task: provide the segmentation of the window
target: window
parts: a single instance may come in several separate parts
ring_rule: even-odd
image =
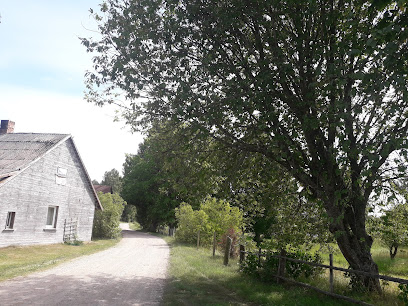
[[[13,229],[14,225],[15,216],[15,212],[8,212],[7,216],[5,229]]]
[[[48,209],[47,213],[46,228],[56,228],[58,213],[58,206],[49,206]]]
[[[57,169],[57,175],[58,175],[62,177],[66,177],[67,175],[67,169],[66,169],[59,167]]]
[[[57,167],[56,178],[56,184],[61,185],[66,185],[67,169],[59,167]]]

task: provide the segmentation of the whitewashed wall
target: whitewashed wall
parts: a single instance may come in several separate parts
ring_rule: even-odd
[[[15,245],[47,244],[63,242],[64,219],[78,219],[78,240],[87,241],[91,239],[95,205],[95,200],[85,174],[76,155],[71,139],[68,139],[14,178],[0,185],[0,247]],[[56,230],[45,230],[48,206],[59,206]],[[67,168],[66,185],[57,185],[56,180],[57,167]],[[13,231],[4,230],[8,211],[16,212]]]

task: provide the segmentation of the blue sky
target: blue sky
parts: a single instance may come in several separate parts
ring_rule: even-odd
[[[0,0],[0,119],[8,119],[16,122],[16,132],[33,132],[68,133],[73,135],[79,151],[92,178],[100,180],[105,171],[115,168],[121,171],[125,153],[136,153],[138,145],[142,139],[141,135],[131,134],[123,123],[113,123],[115,109],[111,107],[101,108],[89,104],[83,100],[85,70],[92,68],[91,56],[80,43],[79,37],[96,37],[97,23],[90,17],[89,8],[96,10],[101,1],[91,0],[56,0],[52,1],[34,0]]]

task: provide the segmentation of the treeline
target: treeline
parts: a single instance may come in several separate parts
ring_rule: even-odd
[[[157,122],[149,132],[136,155],[128,155],[124,164],[122,196],[127,203],[137,207],[137,221],[148,231],[156,231],[161,226],[177,227],[181,221],[186,219],[182,212],[188,215],[187,219],[194,220],[193,214],[186,212],[186,205],[198,213],[202,207],[208,207],[210,203],[227,203],[230,212],[238,209],[243,219],[243,224],[234,231],[251,233],[258,245],[267,237],[277,248],[331,240],[327,230],[327,218],[321,206],[312,204],[307,191],[302,189],[297,181],[281,167],[259,154],[233,150],[209,137],[199,137],[187,127],[168,122]],[[189,226],[183,221],[183,227],[196,228],[190,234],[196,236],[197,229],[193,222]],[[178,239],[187,235],[179,230]],[[223,233],[218,233],[220,238],[229,229],[225,228]]]

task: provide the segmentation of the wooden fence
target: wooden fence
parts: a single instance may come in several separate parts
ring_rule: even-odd
[[[354,303],[364,305],[371,305],[362,301],[356,300],[349,297],[334,293],[334,275],[333,271],[339,271],[367,276],[376,278],[401,284],[405,284],[408,285],[408,280],[384,275],[368,273],[368,272],[344,268],[333,266],[333,256],[331,253],[329,256],[329,260],[330,264],[328,265],[305,261],[304,260],[294,259],[286,256],[284,251],[279,255],[274,255],[267,252],[263,252],[260,250],[257,252],[245,252],[245,248],[242,246],[240,246],[240,264],[245,260],[245,255],[250,253],[257,255],[260,261],[262,256],[269,256],[274,257],[279,259],[277,274],[273,275],[279,280],[285,281],[309,288],[329,296],[345,300]],[[322,268],[329,269],[329,273],[330,291],[326,291],[308,284],[304,283],[285,277],[285,271],[286,261],[290,261],[294,262]]]

